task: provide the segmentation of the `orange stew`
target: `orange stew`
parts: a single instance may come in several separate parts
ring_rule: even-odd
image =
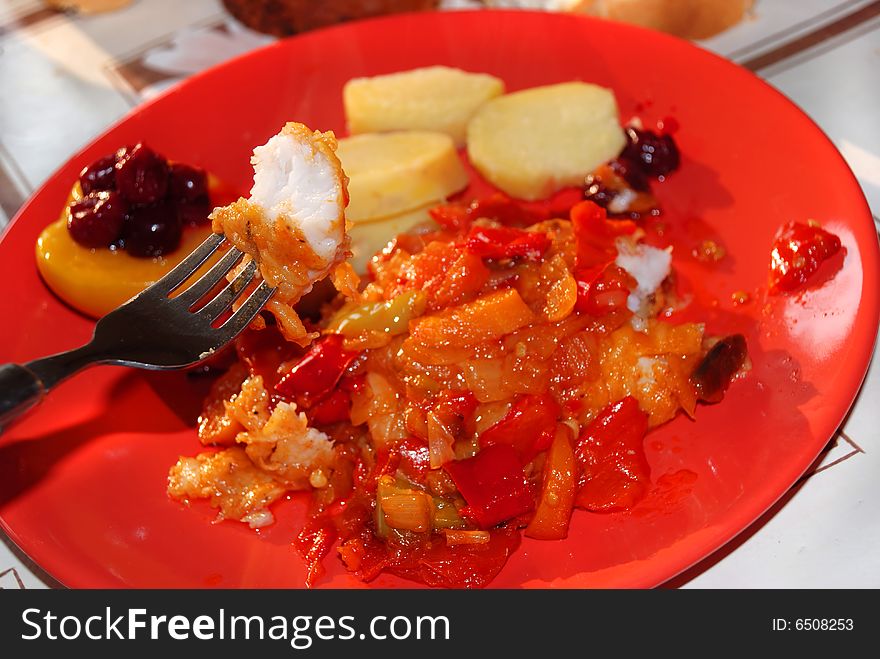
[[[745,358],[745,341],[727,340],[724,354],[713,358],[701,324],[672,324],[656,319],[673,291],[662,287],[641,303],[636,319],[628,301],[637,281],[614,261],[622,241],[634,249],[641,233],[633,221],[607,219],[604,209],[587,200],[574,206],[566,219],[549,219],[498,195],[482,202],[435,208],[439,230],[399,237],[371,261],[369,280],[358,300],[339,299],[327,306],[316,327],[323,335],[305,351],[283,341],[273,327],[247,333],[237,341],[239,360],[245,367],[233,384],[257,375],[269,398],[269,408],[291,403],[333,441],[332,462],[311,477],[312,501],[309,519],[294,543],[309,565],[309,585],[321,577],[323,559],[335,547],[346,568],[366,581],[385,571],[433,586],[482,587],[489,583],[520,543],[520,532],[539,540],[564,539],[575,506],[596,514],[635,507],[650,487],[650,468],[644,452],[644,435],[682,410],[691,415],[700,397],[717,401]],[[218,387],[204,414],[221,414],[231,388]]]

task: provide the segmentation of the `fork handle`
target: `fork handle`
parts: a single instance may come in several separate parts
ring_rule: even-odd
[[[0,432],[10,422],[21,415],[41,401],[46,392],[46,388],[36,374],[24,366],[10,363],[0,366]]]
[[[39,403],[56,384],[90,365],[109,361],[96,352],[91,343],[79,348],[29,362],[23,365],[11,363],[0,366],[0,433],[13,421]]]

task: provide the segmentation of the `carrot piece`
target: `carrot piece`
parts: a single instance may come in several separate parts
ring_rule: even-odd
[[[571,430],[565,424],[559,424],[552,443],[548,451],[544,467],[542,489],[535,514],[525,531],[526,536],[542,540],[554,540],[566,538],[575,497],[576,479],[576,466],[574,452],[571,442]]]
[[[410,340],[429,346],[463,347],[475,345],[482,342],[498,339],[533,322],[534,315],[515,289],[507,289],[489,294],[472,302],[452,308],[432,316],[424,317],[415,322],[411,328]]]

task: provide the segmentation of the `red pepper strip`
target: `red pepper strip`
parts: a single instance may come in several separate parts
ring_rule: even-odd
[[[547,217],[547,213],[530,207],[514,200],[500,192],[496,192],[485,198],[477,201],[471,205],[471,217],[476,218],[485,218],[494,220],[506,226],[528,226]]]
[[[577,467],[571,442],[571,430],[561,423],[557,428],[552,444],[547,454],[543,470],[543,485],[536,512],[525,531],[526,536],[543,540],[554,540],[566,538],[575,497]]]
[[[338,384],[338,389],[351,393],[359,392],[366,384],[366,375],[359,375],[357,376],[345,376],[341,378]]]
[[[349,420],[350,414],[351,397],[349,393],[340,389],[337,389],[314,404],[309,410],[307,415],[311,424],[318,425],[328,425]]]
[[[500,193],[496,192],[488,197],[473,201],[469,204],[457,203],[441,205],[431,209],[429,213],[436,222],[446,229],[458,232],[464,232],[468,230],[475,219],[482,218],[494,220],[506,226],[527,226],[546,218],[550,215],[537,209],[530,208]]]
[[[343,336],[336,334],[329,334],[313,344],[300,360],[276,385],[275,391],[286,398],[293,399],[303,407],[308,407],[326,395],[334,388],[346,369],[360,353],[343,349]]]
[[[602,512],[631,508],[647,491],[649,484],[649,466],[644,452],[643,441],[647,431],[648,417],[639,407],[638,402],[633,398],[629,396],[604,408],[597,418],[586,428],[578,440],[575,449],[575,457],[583,471],[575,504],[588,510]]]
[[[626,308],[627,300],[631,290],[635,287],[636,283],[630,274],[612,262],[604,264],[600,264],[590,268],[578,269],[573,273],[577,284],[577,298],[575,309],[582,313],[599,316]]]
[[[350,420],[351,394],[361,389],[365,384],[365,375],[353,376],[343,376],[339,381],[335,389],[317,400],[308,401],[311,405],[308,415],[309,421],[314,424],[328,425]]]
[[[560,410],[558,405],[550,395],[521,395],[505,416],[495,424],[482,432],[479,438],[481,447],[496,445],[510,445],[516,450],[522,464],[526,464],[542,451],[547,449],[551,444]]]
[[[535,503],[526,482],[521,464],[515,450],[511,446],[504,444],[496,444],[482,449],[476,456],[463,460],[450,462],[443,466],[468,504],[461,512],[466,516],[473,518],[481,528],[486,529],[531,510]]]
[[[429,213],[432,219],[443,228],[453,231],[461,231],[465,230],[469,227],[472,220],[470,211],[470,207],[462,204],[444,204],[429,209]]]
[[[770,283],[770,292],[775,293],[781,291],[792,291],[803,285],[819,268],[821,263],[837,253],[841,247],[841,241],[837,236],[816,226],[792,222],[784,228],[774,244],[771,254]]]
[[[508,227],[489,227],[482,226],[470,228],[465,244],[467,251],[483,258],[493,259],[514,258],[524,258],[530,260],[539,260],[550,245],[550,239],[546,234],[537,232],[530,232]]]
[[[613,261],[617,253],[614,240],[619,236],[633,233],[638,226],[631,220],[608,220],[605,209],[590,201],[583,201],[572,208],[570,216],[576,241],[576,263],[578,267],[586,268]]]

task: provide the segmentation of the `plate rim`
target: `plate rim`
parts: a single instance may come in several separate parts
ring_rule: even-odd
[[[37,200],[46,194],[63,171],[70,167],[98,142],[138,115],[188,86],[251,58],[258,59],[271,50],[288,48],[291,42],[324,38],[324,34],[355,29],[365,25],[401,23],[440,20],[467,20],[474,16],[515,16],[517,21],[535,17],[546,21],[591,23],[591,29],[603,30],[609,25],[617,29],[648,35],[652,39],[676,48],[692,49],[704,57],[708,56],[731,72],[770,92],[800,119],[802,123],[820,138],[840,169],[841,182],[845,178],[853,201],[859,200],[862,219],[850,218],[853,223],[864,219],[873,227],[875,236],[880,237],[864,192],[851,168],[825,131],[792,100],[753,72],[693,42],[642,27],[588,16],[525,10],[480,9],[472,10],[408,12],[359,20],[326,27],[275,41],[238,55],[176,82],[145,102],[136,106],[91,139],[57,167],[29,197],[0,234],[0,242],[4,241]],[[807,463],[790,466],[786,473],[789,484],[781,492],[754,500],[725,521],[725,527],[713,526],[714,532],[683,551],[675,561],[643,561],[651,567],[640,571],[640,584],[628,587],[644,588],[660,586],[720,551],[737,537],[745,533],[769,510],[788,493],[821,453],[821,448]],[[880,297],[862,295],[853,323],[857,327],[866,314],[874,339],[858,344],[858,367],[846,371],[846,405],[830,432],[826,444],[849,414],[858,398],[880,338]],[[50,568],[52,551],[44,557],[39,543],[26,549],[27,542],[14,530],[0,513],[0,526],[18,550],[49,578],[66,587],[90,588],[96,586],[81,582],[73,575],[62,576],[61,563]],[[858,243],[862,259],[863,286],[873,284],[880,288],[880,244],[876,239],[871,246]],[[672,570],[668,569],[671,562],[677,566]],[[580,573],[568,578],[576,579]]]

